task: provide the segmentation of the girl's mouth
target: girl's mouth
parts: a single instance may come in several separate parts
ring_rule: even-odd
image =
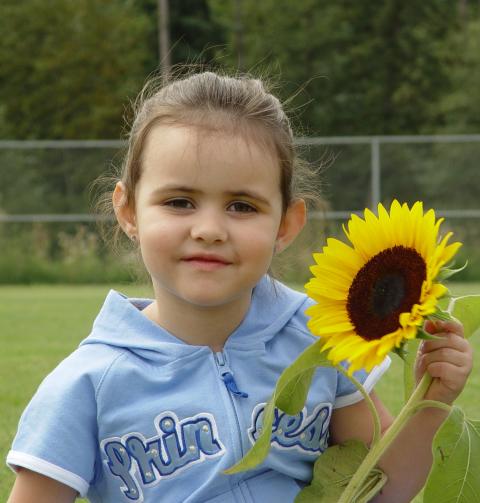
[[[224,268],[232,263],[220,256],[214,255],[203,254],[201,255],[196,255],[187,257],[181,260],[196,268],[209,271]]]

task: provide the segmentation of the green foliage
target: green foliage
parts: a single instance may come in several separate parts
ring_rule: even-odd
[[[0,223],[0,283],[6,284],[17,283],[63,283],[67,282],[80,283],[122,281],[137,275],[135,263],[139,257],[133,256],[127,247],[123,252],[115,252],[104,245],[94,224],[54,224]],[[309,267],[313,264],[312,251],[321,249],[326,231],[332,234],[341,232],[337,225],[320,221],[311,221],[299,239],[276,259],[273,269],[275,276],[285,281],[302,285],[307,282],[310,276]],[[67,198],[63,203],[61,195],[53,190],[45,192],[45,197],[50,197],[52,203],[61,208],[68,208],[69,202]],[[73,240],[71,246],[60,245],[60,238],[65,234],[72,237],[77,236],[83,254],[79,257]],[[27,192],[19,191],[18,200],[24,200],[26,205],[34,211],[43,212],[36,201],[29,201]],[[480,269],[475,272],[471,262],[467,269],[469,274],[468,279],[473,280],[480,278]],[[43,192],[42,184],[34,183],[31,190]],[[16,205],[13,190],[6,186],[11,198],[12,205]],[[75,263],[67,259],[70,252],[75,258]],[[478,250],[472,250],[473,259],[475,251],[480,259]],[[81,194],[77,192],[78,201],[82,198]],[[464,271],[457,276],[465,277]],[[0,203],[2,190],[0,186]]]
[[[452,303],[450,310],[453,316],[462,322],[464,329],[464,334],[467,339],[480,329],[480,295],[469,295],[452,299]]]
[[[96,232],[86,225],[75,226],[34,224],[32,228],[27,228],[29,224],[8,224],[0,227],[0,239],[2,243],[2,250],[0,254],[0,284],[31,283],[80,283],[117,282],[130,281],[138,275],[135,266],[136,258],[128,254],[118,256],[104,247]]]
[[[464,262],[466,263],[462,266],[454,269],[453,266],[447,267],[443,267],[440,271],[436,278],[436,281],[443,281],[462,271],[467,267],[468,263],[469,262]]]
[[[432,470],[424,491],[424,503],[449,503],[454,501],[458,503],[474,503],[480,500],[480,479],[478,475],[480,464],[480,421],[473,421],[466,418],[462,410],[458,407],[454,407],[446,420],[435,436],[433,443],[434,460]]]
[[[47,149],[38,148],[25,150],[11,149],[0,149],[0,178],[3,182],[0,186],[0,212],[9,214],[62,213],[80,214],[90,212],[91,201],[89,188],[94,180],[101,175],[113,170],[112,165],[120,164],[120,150],[109,148],[56,149]]]
[[[309,503],[313,502],[330,503],[337,503],[353,474],[358,468],[368,452],[366,445],[356,440],[349,440],[345,444],[329,447],[317,460],[314,466],[313,479],[311,485],[303,489],[295,499],[295,503]],[[386,476],[381,470],[376,468],[370,473],[363,492],[353,503],[368,503],[381,489],[386,482]]]
[[[222,29],[212,18],[207,0],[169,0],[169,28],[171,44],[170,53],[171,63],[176,64],[188,63],[197,64],[210,64],[215,58],[215,51],[214,46],[224,42]],[[157,20],[159,15],[159,0],[136,0],[136,4],[149,21],[147,35],[148,43],[147,66],[148,72],[160,66],[159,59],[159,40]]]
[[[41,0],[27,0],[20,2],[6,0],[2,3],[0,61],[0,136],[18,139],[70,139],[119,138],[122,132],[124,114],[130,119],[130,110],[125,111],[142,87],[145,77],[159,68],[158,43],[158,3],[154,0],[133,1],[117,0],[106,2],[99,0],[53,0],[47,3]],[[218,26],[212,21],[205,1],[182,0],[170,3],[171,58],[173,63],[211,61],[214,53],[208,46],[222,41],[222,33]]]
[[[215,56],[215,45],[222,45],[225,41],[222,27],[213,19],[207,0],[176,0],[170,2],[170,22],[171,40],[173,41],[172,52],[172,62],[177,63],[192,62],[196,64],[214,64]],[[153,3],[158,4],[157,0]]]
[[[439,48],[456,28],[457,11],[455,4],[438,0],[423,2],[391,0],[380,5],[365,1],[343,3],[309,0],[294,3],[287,0],[267,0],[262,2],[243,0],[243,22],[244,30],[244,68],[269,67],[281,75],[283,97],[289,97],[308,82],[305,94],[294,101],[294,107],[303,106],[302,119],[316,135],[388,134],[414,133],[438,126],[438,115],[432,116],[433,105],[449,88],[448,69],[443,53]],[[230,35],[231,46],[235,46],[234,12],[230,3],[219,0],[210,0],[212,12]],[[230,62],[235,68],[236,58],[230,54]]]
[[[449,79],[451,84],[448,92],[444,94],[437,105],[437,109],[446,119],[445,123],[441,129],[441,132],[468,134],[466,133],[477,133],[480,129],[480,117],[479,113],[480,93],[480,21],[477,16],[473,16],[463,24],[462,29],[452,31],[448,43],[442,45],[445,55],[451,62]]]
[[[135,96],[144,78],[148,20],[138,9],[134,2],[118,0],[103,2],[92,0],[53,0],[47,3],[42,0],[12,1],[2,1],[0,60],[0,77],[3,112],[7,136],[14,139],[119,138],[125,105]]]
[[[170,0],[171,58],[173,63],[195,62],[277,75],[279,93],[285,98],[294,97],[289,105],[294,115],[300,118],[309,134],[331,135],[354,134],[409,134],[423,132],[478,132],[479,64],[478,36],[480,23],[474,15],[463,20],[456,3],[439,0],[424,2],[389,0],[378,5],[365,0],[343,3],[313,0],[276,0],[229,2],[218,0]],[[159,68],[158,41],[158,4],[156,0],[124,1],[76,0],[53,0],[47,3],[41,0],[3,0],[0,21],[2,43],[0,50],[0,135],[12,138],[117,138],[121,131],[123,110],[140,89],[146,76]]]

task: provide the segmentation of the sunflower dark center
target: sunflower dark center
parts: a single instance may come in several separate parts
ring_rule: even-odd
[[[347,309],[349,317],[359,335],[366,340],[378,339],[396,330],[399,326],[399,315],[403,312],[409,312],[414,304],[419,302],[423,282],[426,278],[426,265],[424,260],[416,250],[401,246],[397,246],[384,250],[373,257],[359,270],[350,287],[347,304]]]
[[[377,314],[380,318],[384,318],[397,309],[401,304],[405,296],[405,279],[400,273],[392,273],[378,278],[373,288],[372,297],[372,302],[373,312]]]

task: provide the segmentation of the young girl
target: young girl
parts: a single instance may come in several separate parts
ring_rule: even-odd
[[[318,369],[304,410],[293,418],[277,409],[269,456],[264,463],[249,472],[228,476],[223,473],[248,451],[261,429],[263,411],[280,374],[315,338],[307,331],[304,312],[310,300],[267,276],[273,256],[286,248],[300,232],[306,220],[305,203],[296,191],[298,185],[292,131],[279,101],[257,80],[202,73],[166,85],[140,104],[130,137],[122,175],[111,196],[119,226],[137,244],[153,286],[154,300],[130,299],[115,291],[110,291],[88,338],[46,378],[22,416],[7,462],[18,475],[8,503],[69,503],[81,494],[94,503],[151,502],[183,503],[292,502],[300,489],[311,480],[313,463],[330,443],[339,443],[353,437],[370,442],[373,422],[368,409],[351,383],[331,368]],[[409,502],[425,481],[431,462],[432,437],[446,415],[436,408],[419,412],[380,463],[389,480],[377,502]],[[442,323],[428,328],[445,337],[424,344],[417,374],[428,370],[435,378],[427,397],[451,404],[463,388],[472,363],[471,351],[457,323]],[[384,430],[392,420],[372,388],[389,363],[388,359],[369,374],[357,373],[378,407]]]

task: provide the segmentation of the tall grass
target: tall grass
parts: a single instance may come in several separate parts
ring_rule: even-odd
[[[115,253],[103,244],[94,225],[50,224],[37,223],[30,226],[26,224],[9,224],[8,231],[0,225],[0,235],[2,246],[0,253],[0,284],[27,284],[64,283],[71,284],[114,283],[131,281],[136,276],[131,252],[124,254]]]
[[[37,223],[31,224],[21,223],[0,223],[0,284],[41,284],[50,283],[89,284],[126,282],[141,276],[145,273],[139,268],[135,252],[131,248],[123,247],[117,252],[102,240],[95,223],[86,224],[66,223]],[[312,252],[321,249],[327,236],[341,236],[342,232],[338,223],[319,220],[311,220],[297,240],[274,261],[273,273],[288,282],[305,283],[310,276],[309,267],[313,263]],[[469,265],[458,277],[460,281],[480,281],[480,247],[474,247],[470,245],[470,249],[461,250],[458,263],[463,263],[469,257]],[[475,243],[474,239],[469,237],[468,242]]]

